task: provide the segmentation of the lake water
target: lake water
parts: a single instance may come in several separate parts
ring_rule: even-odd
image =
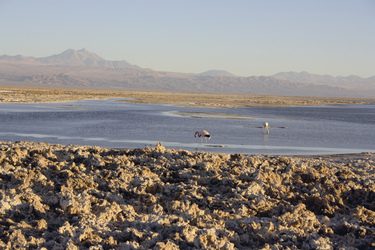
[[[4,103],[0,104],[0,141],[26,141],[45,142],[57,144],[95,145],[103,147],[127,148],[154,146],[159,142],[168,148],[195,150],[199,144],[198,151],[228,153],[285,155],[294,154],[303,155],[375,152],[375,105],[347,105],[325,106],[217,109],[176,107],[168,105],[142,104],[125,103],[115,99],[95,100],[53,104],[14,104]],[[194,137],[195,131],[203,129],[209,131],[212,137],[206,144],[199,145],[200,139]],[[268,135],[263,134],[261,126],[265,120],[269,123],[270,131]]]

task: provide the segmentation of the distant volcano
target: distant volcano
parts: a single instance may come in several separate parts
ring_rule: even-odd
[[[60,54],[58,54],[46,57],[39,58],[20,56],[21,55],[13,56],[8,56],[6,55],[0,56],[0,60],[15,61],[20,63],[25,62],[38,62],[44,64],[56,65],[79,66],[90,66],[110,68],[139,68],[139,67],[131,64],[124,60],[120,61],[110,61],[106,60],[99,56],[85,49],[77,50],[72,49],[68,49]]]
[[[111,89],[149,91],[190,92],[213,93],[220,93],[268,95],[305,96],[343,97],[360,97],[373,98],[375,94],[375,78],[361,78],[356,76],[340,77],[313,75],[306,72],[297,73],[293,72],[280,73],[273,76],[262,76],[240,77],[224,70],[212,70],[197,74],[189,74],[174,72],[157,71],[133,65],[124,60],[120,61],[109,61],[85,49],[77,50],[69,49],[59,54],[40,58],[28,57],[20,55],[12,56],[4,55],[0,56],[0,86],[72,88]]]

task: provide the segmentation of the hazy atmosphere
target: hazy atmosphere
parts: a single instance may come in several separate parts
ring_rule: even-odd
[[[375,0],[226,0],[185,1],[147,0],[140,1],[114,0],[46,1],[0,0],[0,249],[88,249],[146,249],[159,250],[224,249],[228,250],[263,249],[375,249]]]
[[[24,1],[16,0],[12,1],[0,0],[0,54],[42,57],[58,54],[67,49],[86,49],[108,60],[124,60],[141,67],[161,71],[192,73],[199,73],[214,69],[228,71],[239,76],[269,76],[279,72],[304,71],[315,74],[339,76],[357,75],[363,77],[374,76],[375,54],[375,2],[370,0],[350,1],[227,1],[67,1]]]

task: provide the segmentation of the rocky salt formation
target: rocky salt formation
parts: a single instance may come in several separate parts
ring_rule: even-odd
[[[0,146],[0,249],[7,249],[187,249],[340,249],[375,249],[375,170],[374,153],[363,154],[363,158],[340,163],[317,159],[308,159],[254,155],[231,155],[168,149],[159,144],[154,148],[126,149],[111,149],[98,147],[53,145],[45,143],[18,142],[14,143],[2,142]]]

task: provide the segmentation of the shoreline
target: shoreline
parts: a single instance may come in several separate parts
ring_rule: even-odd
[[[256,249],[288,248],[293,249],[335,249],[339,247],[369,249],[375,247],[375,163],[374,154],[367,154],[369,159],[363,161],[362,153],[342,163],[328,161],[322,157],[309,159],[285,156],[226,154],[167,149],[160,143],[154,147],[123,149],[27,142],[0,142],[0,149],[0,247],[5,249],[22,248],[50,249],[55,248],[88,249],[92,246],[101,246],[105,249],[244,249],[249,247]]]
[[[194,107],[219,108],[256,107],[302,106],[321,105],[358,104],[375,104],[375,99],[365,98],[347,98],[327,97],[283,96],[254,95],[199,93],[167,92],[128,91],[122,90],[77,89],[34,88],[0,86],[0,103],[50,103],[69,102],[81,100],[100,100],[112,98],[117,98],[128,99],[120,101],[139,103],[165,104],[177,106]]]
[[[303,160],[322,160],[340,164],[346,164],[354,160],[368,160],[375,161],[375,153],[371,152],[364,152],[360,153],[353,153],[333,154],[309,155],[276,155],[274,156],[280,157],[284,157],[299,158]]]
[[[224,97],[225,105],[219,104],[212,105],[208,103],[205,104],[207,108],[213,108],[224,107],[226,104],[230,108],[237,107],[238,103],[237,97],[248,98],[249,103],[245,104],[252,106],[251,98],[260,99],[264,101],[271,100],[278,102],[279,98],[286,100],[290,98],[289,104],[296,105],[295,100],[307,100],[306,102],[314,100],[307,97],[261,96],[212,94],[190,93],[153,92],[131,91],[94,90],[90,89],[86,90],[80,89],[58,89],[36,88],[0,87],[0,103],[31,103],[35,102],[42,103],[60,103],[69,102],[77,100],[98,100],[112,98],[133,98],[133,100],[118,100],[127,102],[140,103],[167,104],[177,106],[184,106],[188,101],[191,107],[200,107],[201,103],[191,104],[194,98],[204,98],[208,99],[207,96],[215,96]],[[208,113],[196,112],[178,112],[171,115],[176,115],[196,117],[206,117],[241,119],[251,119],[254,117],[217,113],[213,112]],[[375,99],[357,99],[351,99],[350,104],[362,105],[366,103],[371,103],[371,100],[375,103]],[[350,101],[346,99],[334,98],[327,105],[334,105],[341,104]],[[177,94],[178,103],[173,99],[166,98]],[[67,109],[74,109],[77,107],[63,107]],[[291,155],[291,157],[300,157],[300,155]],[[321,154],[320,157],[325,157],[326,154]],[[312,158],[312,155],[307,155],[306,157]],[[263,106],[260,101],[257,105]],[[315,154],[320,152],[311,152]],[[353,155],[358,154],[353,152]],[[186,98],[179,98],[182,96]],[[215,100],[211,100],[213,103]]]

